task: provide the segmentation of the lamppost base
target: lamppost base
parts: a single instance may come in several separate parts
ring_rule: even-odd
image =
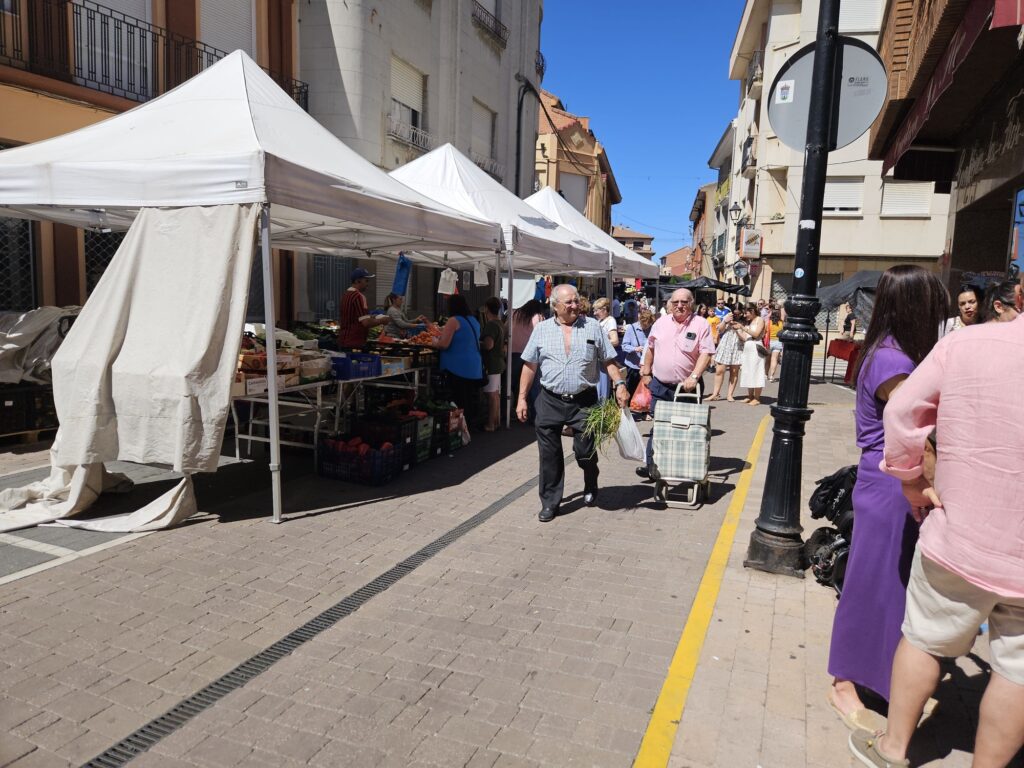
[[[799,537],[789,538],[770,534],[756,528],[751,534],[747,557],[744,561],[744,567],[804,579],[805,562],[803,543]]]

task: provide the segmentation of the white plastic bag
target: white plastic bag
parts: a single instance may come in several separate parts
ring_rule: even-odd
[[[640,433],[632,414],[628,408],[622,408],[620,422],[615,438],[621,456],[625,459],[637,461],[643,461],[646,457],[645,447]]]

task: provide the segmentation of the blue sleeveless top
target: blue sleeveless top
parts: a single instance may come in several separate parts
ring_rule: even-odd
[[[448,349],[441,350],[440,359],[440,368],[466,379],[479,380],[482,376],[482,360],[479,348],[479,340],[480,326],[475,318],[458,316],[459,328],[455,331]]]

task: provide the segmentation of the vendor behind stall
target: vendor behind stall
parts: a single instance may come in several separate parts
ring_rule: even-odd
[[[415,321],[409,321],[406,317],[403,309],[404,297],[393,292],[387,295],[387,308],[386,312],[389,322],[383,332],[384,335],[398,339],[406,337],[410,329],[419,328],[427,322],[426,318],[421,314]]]
[[[367,343],[368,331],[372,327],[384,325],[390,321],[386,315],[370,315],[367,301],[364,294],[373,275],[363,268],[355,268],[352,273],[352,284],[341,297],[338,340],[339,347],[362,347]]]

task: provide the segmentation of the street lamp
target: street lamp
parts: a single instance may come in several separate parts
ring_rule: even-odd
[[[735,224],[738,223],[742,212],[742,210],[738,202],[734,202],[729,211],[731,221]]]

